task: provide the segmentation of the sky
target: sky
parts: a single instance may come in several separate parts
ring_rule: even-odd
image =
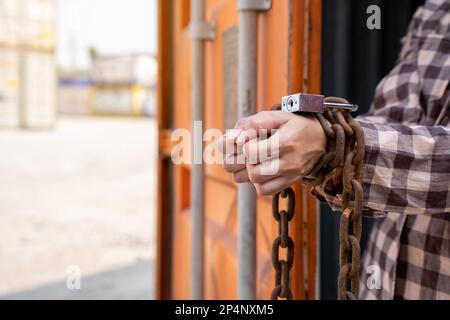
[[[57,53],[58,65],[65,70],[86,68],[89,64],[89,58],[88,51],[90,47],[95,47],[100,54],[140,52],[156,53],[157,36],[156,31],[156,0],[57,0]]]

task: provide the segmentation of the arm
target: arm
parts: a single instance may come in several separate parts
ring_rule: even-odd
[[[365,142],[364,177],[363,184],[365,199],[365,212],[369,215],[375,215],[379,212],[396,212],[410,214],[437,213],[450,212],[450,201],[447,190],[450,190],[450,129],[440,126],[428,126],[387,122],[384,117],[380,118],[370,114],[357,118],[365,134]],[[259,114],[240,120],[235,127],[240,134],[233,131],[231,142],[243,146],[243,156],[248,160],[244,163],[235,165],[233,159],[224,168],[233,174],[236,182],[252,182],[260,194],[269,195],[278,192],[298,180],[311,169],[314,164],[325,151],[325,138],[322,129],[312,118],[275,111],[257,113]],[[275,135],[266,140],[258,141],[254,138],[257,134],[246,134],[260,128],[277,130]],[[333,191],[339,189],[329,185],[325,188],[327,199],[331,204],[335,195]],[[278,154],[279,158],[261,159],[260,154]],[[277,172],[263,171],[270,167],[275,161],[278,168]],[[238,155],[230,157],[237,159]]]
[[[424,126],[397,124],[376,124],[368,116],[359,118],[360,125],[364,130],[366,146],[363,181],[365,213],[369,215],[377,215],[377,213],[394,212],[409,214],[428,214],[450,212],[450,129],[439,126]],[[324,187],[328,200],[332,201],[334,187]]]
[[[435,34],[424,39],[418,27],[422,11],[418,10],[412,23],[397,64],[394,68],[379,84],[371,110],[368,114],[357,119],[364,130],[366,143],[364,180],[365,208],[366,213],[373,214],[379,212],[395,212],[409,214],[417,214],[450,212],[450,129],[436,125],[448,112],[449,100],[448,84],[450,77],[450,42]],[[253,181],[260,193],[270,194],[281,190],[289,185],[294,177],[299,178],[310,169],[320,152],[311,155],[303,145],[315,145],[316,138],[325,134],[305,121],[306,117],[296,116],[298,120],[289,119],[283,126],[273,126],[269,118],[262,126],[266,129],[279,129],[280,140],[291,147],[284,150],[280,147],[280,159],[287,152],[291,153],[290,161],[279,161],[280,172],[277,177],[264,176],[254,171],[252,166],[240,167],[239,182]],[[258,128],[261,116],[257,114],[238,123],[237,128],[244,131],[249,127]],[[328,202],[332,202],[334,187],[325,188]],[[278,182],[270,188],[262,188],[258,181],[269,182]],[[418,37],[424,43],[420,50],[417,45]],[[279,123],[275,120],[282,114],[272,114],[272,121]],[[284,172],[289,167],[289,180]],[[241,127],[244,122],[248,127]],[[230,172],[236,172],[227,167]],[[285,179],[279,179],[280,174]]]
[[[412,21],[407,35],[403,40],[403,46],[397,64],[392,70],[379,84],[376,91],[374,101],[368,114],[357,118],[364,131],[366,145],[364,179],[363,183],[367,213],[386,212],[395,212],[409,214],[437,213],[450,212],[449,192],[450,188],[450,129],[439,125],[448,121],[445,120],[450,105],[448,84],[450,76],[450,63],[448,53],[450,49],[450,41],[437,34],[430,36],[422,34],[420,26],[424,9],[420,8],[416,13]]]

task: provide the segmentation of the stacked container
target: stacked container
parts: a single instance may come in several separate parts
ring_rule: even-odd
[[[153,56],[145,54],[129,54],[127,55],[116,55],[96,57],[92,66],[91,75],[94,84],[92,93],[91,112],[95,114],[120,115],[135,116],[154,115],[157,65],[156,60]]]
[[[70,74],[59,74],[58,95],[58,105],[60,113],[72,115],[84,115],[88,114],[91,95],[91,80],[84,72],[78,73],[74,72]]]
[[[19,126],[33,129],[48,128],[54,126],[56,115],[56,84],[57,78],[56,74],[55,53],[56,34],[55,27],[55,0],[0,0],[0,127],[15,127]]]
[[[18,89],[19,85],[19,57],[17,52],[14,48],[16,44],[17,38],[16,25],[17,27],[17,2],[14,0],[0,0],[0,127],[16,127],[19,123],[19,93]]]
[[[17,32],[18,22],[18,0],[0,0],[0,45],[3,47],[11,47],[15,45],[17,41],[18,36]]]
[[[21,125],[28,128],[49,128],[54,125],[56,116],[56,97],[57,87],[55,61],[53,55],[45,52],[33,51],[25,51],[21,53],[20,95]]]
[[[15,50],[6,48],[0,48],[0,127],[5,127],[10,128],[19,126],[19,56]]]

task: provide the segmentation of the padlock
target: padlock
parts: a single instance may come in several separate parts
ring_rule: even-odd
[[[325,101],[325,97],[322,95],[300,93],[296,94],[290,95],[282,97],[282,111],[293,113],[299,112],[314,113],[323,113],[326,108],[340,109],[347,110],[351,112],[354,112],[358,110],[358,105],[348,103],[328,102]]]

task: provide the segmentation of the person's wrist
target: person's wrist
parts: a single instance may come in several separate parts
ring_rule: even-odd
[[[316,140],[320,150],[320,154],[318,157],[317,162],[323,154],[325,154],[328,148],[328,138],[322,126],[316,117],[312,116],[311,117],[314,121],[316,129],[316,132],[315,137],[316,135],[315,142]]]
[[[322,165],[322,158],[327,154],[329,141],[325,131],[321,124],[318,120],[314,115],[301,115],[311,120],[312,124],[307,129],[305,142],[311,145],[309,149],[309,155],[306,159],[305,165],[302,170],[302,180],[306,179],[306,180],[310,179],[312,173],[314,175],[321,169]]]
[[[298,148],[302,148],[302,156],[303,160],[300,168],[300,172],[302,176],[308,175],[313,169],[320,161],[324,154],[326,154],[328,145],[328,139],[326,135],[324,130],[315,116],[302,114],[297,116],[303,119],[300,125],[304,125],[299,142]]]

